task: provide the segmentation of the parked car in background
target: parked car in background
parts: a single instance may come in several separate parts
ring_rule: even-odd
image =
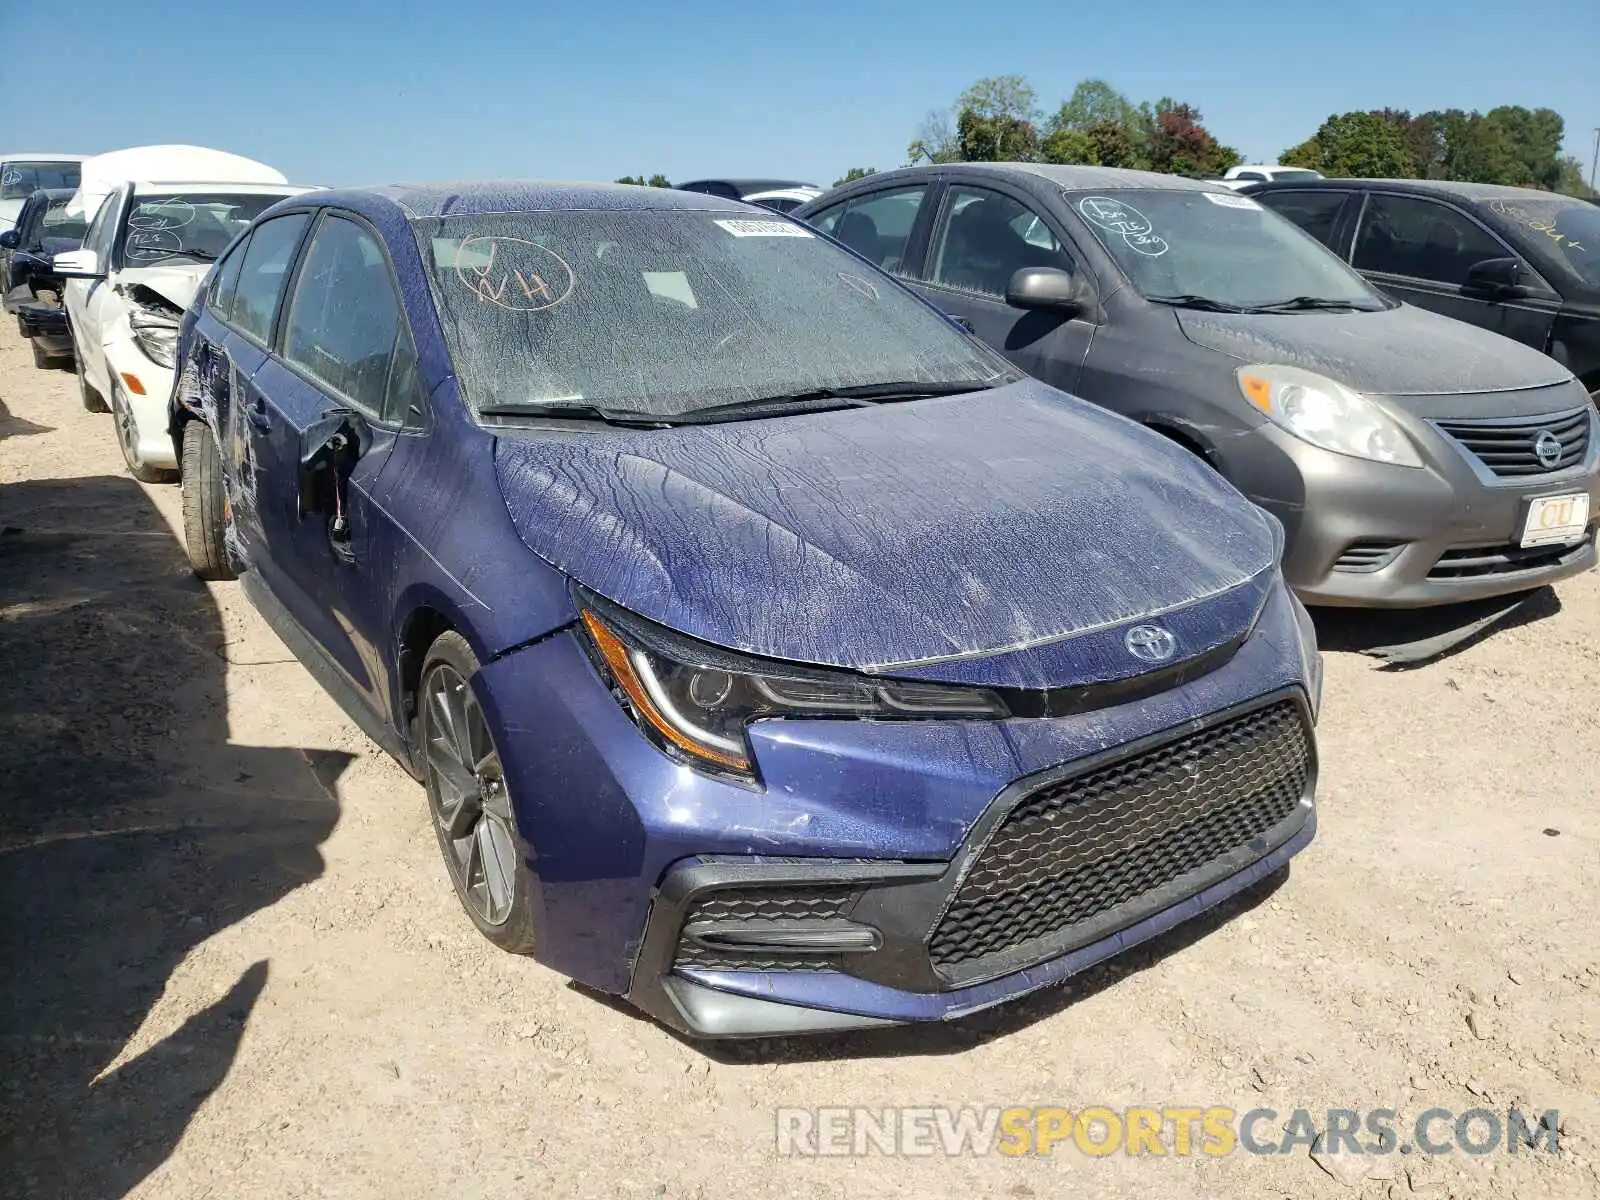
[[[1241,189],[1255,183],[1262,183],[1276,180],[1302,182],[1325,178],[1320,172],[1306,168],[1288,167],[1276,164],[1245,164],[1228,168],[1220,178],[1219,182],[1232,189]]]
[[[1600,435],[1587,393],[1566,367],[1509,339],[1385,298],[1317,241],[1252,199],[1209,183],[1141,172],[1025,164],[957,164],[900,169],[846,185],[795,213],[900,278],[1030,374],[1163,432],[1203,456],[1234,485],[1281,520],[1289,533],[1284,573],[1307,603],[1385,606],[1438,604],[1524,590],[1594,566]]]
[[[10,154],[0,154],[0,232],[13,228],[27,198],[39,189],[72,188],[78,187],[80,164],[86,156],[68,154],[19,152]]]
[[[0,282],[4,288],[4,309],[17,317],[20,334],[30,341],[35,365],[42,368],[52,360],[73,355],[65,308],[61,304],[62,280],[52,272],[53,255],[80,247],[86,228],[84,220],[65,211],[74,189],[62,188],[37,190],[26,200],[13,228],[0,232]]]
[[[1249,190],[1257,200],[1306,229],[1385,292],[1395,298],[1500,333],[1551,355],[1571,370],[1600,404],[1600,210],[1580,199],[1537,190],[1441,181],[1336,180],[1309,184],[1276,183]]]
[[[678,190],[697,192],[759,205],[783,212],[788,212],[821,194],[823,189],[816,185],[800,181],[775,179],[701,179],[677,185]]]
[[[1277,572],[1281,529],[1178,446],[1019,374],[889,278],[794,221],[719,197],[605,185],[449,185],[313,192],[267,210],[221,262],[185,324],[173,427],[182,445],[190,559],[209,578],[243,567],[244,591],[363,727],[423,781],[444,859],[466,913],[481,933],[700,1037],[796,1033],[955,1017],[1045,986],[1179,922],[1270,872],[1312,838],[1320,668],[1309,623]]]
[[[250,159],[195,147],[151,147],[88,161],[78,194],[68,207],[94,213],[81,250],[56,255],[52,263],[65,282],[65,303],[75,344],[80,392],[86,409],[112,412],[118,441],[131,474],[148,483],[173,478],[177,464],[167,435],[167,404],[172,390],[175,345],[181,316],[211,265],[255,216],[279,200],[307,189],[286,184],[281,173]],[[150,172],[123,179],[127,170]]]
[[[744,202],[787,214],[824,193],[822,187],[804,186],[750,193],[741,198]]]

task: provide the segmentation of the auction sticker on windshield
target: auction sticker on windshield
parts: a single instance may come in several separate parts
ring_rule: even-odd
[[[1261,207],[1258,203],[1248,197],[1240,195],[1206,192],[1202,193],[1212,204],[1223,207],[1241,209],[1257,209]]]
[[[1573,541],[1585,534],[1589,515],[1589,497],[1585,492],[1566,495],[1536,498],[1531,501],[1519,544],[1526,547]]]
[[[791,222],[741,219],[717,219],[714,223],[736,237],[768,236],[773,237],[796,237],[809,238],[814,236],[811,232]]]

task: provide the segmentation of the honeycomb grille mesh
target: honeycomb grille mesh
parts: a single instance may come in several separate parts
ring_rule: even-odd
[[[1143,753],[1045,788],[1027,797],[1010,812],[972,866],[930,939],[930,955],[936,969],[980,970],[984,960],[1042,939],[1038,960],[1062,952],[1059,945],[1079,925],[1207,865],[1290,817],[1304,793],[1311,767],[1310,741],[1298,704],[1285,700],[1162,744]]]
[[[696,902],[684,921],[685,929],[698,922],[727,922],[752,923],[823,919],[847,916],[861,892],[852,886],[792,886],[725,889],[709,893]],[[811,954],[744,953],[734,949],[702,946],[682,935],[673,965],[711,970],[774,971],[813,971],[838,969],[838,962],[835,956]]]

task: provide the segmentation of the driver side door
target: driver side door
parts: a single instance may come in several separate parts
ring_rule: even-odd
[[[76,352],[78,372],[103,399],[110,396],[110,376],[102,349],[108,312],[116,305],[109,278],[117,234],[132,191],[132,184],[125,184],[103,201],[86,234],[84,248],[93,251],[101,278],[89,279],[74,278],[65,281],[63,303],[66,309]]]
[[[1054,267],[1077,275],[1085,272],[1065,241],[1033,205],[1016,196],[981,186],[953,182],[946,191],[928,250],[922,279],[907,281],[939,309],[964,321],[974,334],[1027,373],[1064,391],[1075,391],[1095,330],[1093,311],[1073,314],[1015,309],[1005,302],[1005,293],[1012,274],[1023,267]]]

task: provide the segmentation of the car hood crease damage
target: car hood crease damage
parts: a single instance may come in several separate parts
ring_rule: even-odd
[[[495,469],[512,518],[524,542],[542,558],[601,595],[665,626],[727,648],[789,661],[1002,686],[1052,687],[1125,677],[1149,668],[1127,653],[1085,652],[1078,638],[1105,638],[1127,624],[1170,614],[1184,623],[1180,660],[1236,638],[1252,624],[1274,573],[1276,541],[1269,517],[1240,505],[1233,489],[1191,456],[1114,415],[1062,401],[1041,385],[1026,380],[995,391],[845,411],[645,431],[505,431],[497,440]]]

